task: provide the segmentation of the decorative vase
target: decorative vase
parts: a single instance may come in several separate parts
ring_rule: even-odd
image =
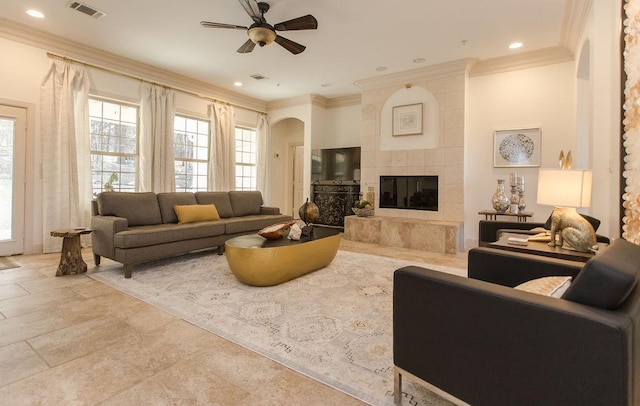
[[[504,213],[509,207],[510,202],[509,198],[505,192],[505,179],[497,179],[497,189],[492,198],[492,205],[495,211],[499,213]]]
[[[519,212],[519,198],[517,190],[517,186],[513,185],[512,184],[511,189],[510,203],[509,212],[512,214],[518,214]]]
[[[520,191],[519,189],[518,193],[519,197],[518,205],[518,209],[520,213],[524,212],[524,211],[526,207],[526,203],[524,197],[524,191]]]

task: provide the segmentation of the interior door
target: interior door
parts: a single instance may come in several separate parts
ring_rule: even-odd
[[[24,222],[25,167],[26,147],[26,120],[27,114],[26,109],[4,105],[0,105],[0,234],[0,256],[5,256],[24,253]]]
[[[293,174],[293,191],[292,216],[296,219],[300,218],[299,217],[298,209],[304,204],[304,183],[303,179],[304,173],[303,167],[304,159],[304,146],[300,145],[293,146],[294,151]]]

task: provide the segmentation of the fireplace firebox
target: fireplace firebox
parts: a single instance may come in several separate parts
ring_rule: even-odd
[[[438,176],[380,176],[379,203],[379,208],[405,209],[418,210],[438,211]]]

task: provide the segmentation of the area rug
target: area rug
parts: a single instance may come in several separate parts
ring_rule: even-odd
[[[18,268],[21,266],[16,263],[10,259],[6,257],[0,257],[0,271],[1,271],[14,268]]]
[[[418,263],[344,251],[340,251],[328,267],[274,287],[251,287],[239,283],[229,269],[225,257],[209,251],[141,265],[136,268],[131,279],[125,279],[121,268],[111,268],[93,273],[91,277],[158,307],[187,321],[372,405],[393,405],[392,303],[392,285],[393,271],[401,267]],[[405,380],[403,386],[403,404],[420,405],[448,405],[452,404],[418,385]],[[464,275],[465,270],[435,265],[418,264],[440,271]]]

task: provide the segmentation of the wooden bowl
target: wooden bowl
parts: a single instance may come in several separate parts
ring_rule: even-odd
[[[282,238],[284,232],[297,222],[295,221],[286,221],[288,222],[277,223],[266,227],[260,230],[257,234],[265,238],[271,240]]]

